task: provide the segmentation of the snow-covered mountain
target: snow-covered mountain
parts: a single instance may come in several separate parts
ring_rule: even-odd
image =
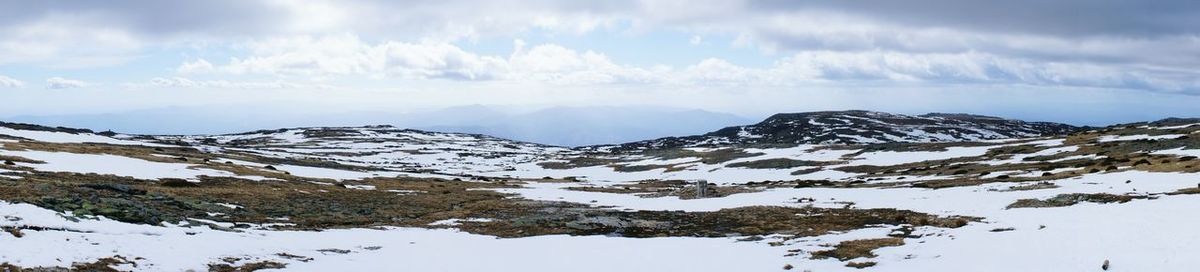
[[[265,157],[286,158],[299,158],[348,166],[360,169],[398,173],[460,174],[502,170],[517,164],[531,162],[550,154],[566,152],[567,148],[509,140],[480,134],[451,133],[404,129],[385,125],[381,126],[296,128],[257,131],[245,133],[208,136],[141,136],[137,138],[153,142],[181,144],[206,150],[247,153]]]
[[[914,116],[879,112],[852,110],[776,114],[757,124],[728,127],[702,135],[681,137],[671,137],[622,144],[620,149],[636,149],[727,145],[780,144],[858,144],[955,142],[991,140],[1060,135],[1080,130],[1081,128],[1065,124],[1045,122],[1028,122],[980,115],[933,113]]]

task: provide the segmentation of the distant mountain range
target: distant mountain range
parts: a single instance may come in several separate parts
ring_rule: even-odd
[[[1049,122],[1029,122],[980,115],[933,113],[916,116],[859,110],[776,114],[756,124],[716,128],[732,123],[745,122],[741,117],[696,110],[671,110],[655,108],[613,107],[552,108],[517,114],[508,113],[482,106],[470,106],[394,117],[395,122],[411,124],[404,127],[428,131],[482,135],[525,142],[568,147],[584,145],[586,150],[603,148],[621,150],[718,146],[821,144],[919,143],[977,141],[1061,135],[1089,128]],[[1167,119],[1159,122],[1182,122],[1193,119]],[[692,133],[703,133],[692,136],[675,136],[656,138],[665,135],[685,135]],[[28,129],[35,126],[4,125],[10,127]],[[47,125],[62,125],[60,121]]]
[[[167,135],[201,135],[222,134],[285,127],[338,127],[350,125],[385,125],[434,131],[485,134],[508,139],[562,146],[576,146],[620,143],[676,135],[698,134],[732,125],[752,123],[753,120],[731,114],[689,109],[629,106],[597,107],[555,107],[529,111],[513,108],[472,105],[406,113],[384,112],[354,112],[330,114],[305,113],[304,109],[271,109],[236,107],[183,107],[143,110],[118,113],[45,116],[21,116],[4,118],[8,121],[67,127],[86,128],[98,131],[112,130],[125,133]]]
[[[482,134],[523,141],[563,146],[578,146],[629,142],[672,135],[683,135],[701,133],[729,125],[751,123],[752,120],[734,115],[700,110],[685,110],[643,107],[559,107],[518,114],[508,114],[483,107],[462,107],[412,116],[400,123],[414,124],[406,127],[432,131]]]

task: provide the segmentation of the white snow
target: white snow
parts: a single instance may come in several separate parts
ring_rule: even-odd
[[[1144,135],[1127,135],[1123,136],[1109,135],[1105,135],[1098,138],[1098,142],[1130,141],[1137,140],[1152,140],[1173,139],[1181,137],[1187,135],[1183,134],[1173,134],[1159,135],[1153,136],[1142,134]]]
[[[591,236],[576,237],[560,235],[504,239],[443,229],[387,228],[382,230],[366,229],[346,229],[315,232],[247,230],[241,233],[212,230],[206,227],[163,227],[126,224],[108,220],[69,221],[52,212],[29,205],[0,202],[0,222],[0,226],[32,226],[67,229],[42,231],[24,230],[25,237],[16,238],[0,231],[0,260],[22,266],[71,266],[73,262],[81,262],[119,255],[129,258],[138,258],[138,271],[205,271],[208,263],[219,263],[223,257],[241,257],[253,260],[269,260],[286,263],[289,271],[390,271],[400,267],[413,271],[677,271],[775,271],[789,261],[783,248],[770,247],[763,242],[738,242],[733,238],[652,238],[644,239]],[[279,257],[279,252],[314,258],[306,262]],[[345,254],[334,253],[328,249],[351,251]]]
[[[491,222],[495,220],[488,218],[473,218],[459,219],[455,218],[453,219],[440,220],[429,224],[435,226],[456,226],[461,225],[462,222]]]
[[[1193,156],[1200,157],[1200,149],[1186,149],[1181,147],[1181,148],[1172,149],[1166,150],[1162,150],[1153,152],[1150,154],[1162,155],[1166,155],[1189,156]]]
[[[830,169],[850,165],[886,165],[979,156],[996,147],[1022,145],[1050,147],[1044,150],[981,163],[1024,163],[1024,158],[1078,151],[1077,146],[1063,146],[1063,139],[985,141],[991,146],[951,147],[941,152],[868,152],[811,174],[791,175],[796,170],[814,168],[758,169],[727,167],[732,163],[778,158],[833,162],[860,151],[829,149],[814,145],[744,150],[764,155],[707,165],[694,158],[661,159],[644,156],[619,157],[628,166],[664,164],[677,165],[682,171],[617,172],[607,165],[565,170],[543,169],[535,163],[572,154],[565,150],[455,134],[403,132],[392,129],[362,129],[363,135],[335,139],[303,137],[302,130],[216,137],[221,141],[267,137],[275,141],[264,146],[236,150],[280,157],[316,157],[350,165],[379,167],[395,171],[366,172],[288,165],[272,166],[297,176],[346,180],[383,176],[412,175],[482,174],[492,176],[549,177],[583,176],[584,183],[526,183],[523,188],[493,189],[532,200],[563,201],[624,210],[683,211],[700,212],[757,205],[874,208],[893,208],[942,215],[979,216],[983,220],[958,229],[919,227],[915,233],[923,237],[906,239],[906,245],[878,249],[876,258],[854,260],[878,262],[876,271],[1096,271],[1104,260],[1111,260],[1111,271],[1192,271],[1200,262],[1190,254],[1200,251],[1200,232],[1195,231],[1194,207],[1200,207],[1200,196],[1163,194],[1199,185],[1200,173],[1158,173],[1123,170],[1048,181],[1058,187],[1032,190],[1009,190],[1032,182],[1010,182],[937,189],[902,187],[872,188],[777,188],[722,197],[684,200],[677,197],[644,198],[637,195],[574,191],[565,187],[611,185],[650,179],[702,179],[719,184],[736,184],[750,181],[812,179],[848,180],[859,175]],[[826,249],[840,241],[885,237],[895,226],[876,226],[852,231],[784,241],[781,247],[769,247],[766,242],[736,242],[736,238],[668,238],[634,239],[599,236],[548,236],[507,239],[458,232],[451,228],[467,222],[490,222],[490,218],[462,218],[433,222],[434,229],[400,228],[327,230],[318,232],[251,230],[238,233],[199,227],[133,225],[104,219],[73,222],[50,211],[25,204],[0,202],[0,226],[38,226],[62,230],[26,231],[22,239],[0,231],[0,260],[24,266],[69,266],[73,262],[113,256],[140,257],[138,270],[160,271],[202,270],[225,256],[284,262],[294,271],[354,270],[359,271],[388,271],[398,267],[418,271],[777,271],[786,263],[797,266],[793,271],[853,271],[838,260],[810,260],[805,252]],[[48,164],[18,164],[43,171],[91,172],[149,179],[168,177],[193,179],[200,175],[233,176],[227,172],[193,167],[186,163],[162,163],[112,155],[0,150],[0,154],[40,160]],[[1155,198],[1104,204],[1083,202],[1069,207],[1006,209],[1019,199],[1045,199],[1068,193],[1106,193]],[[142,143],[92,135],[17,131],[27,138],[70,143],[93,142],[136,144]],[[1175,138],[1183,135],[1101,136],[1100,142]],[[1200,149],[1152,150],[1152,154],[1200,156]],[[890,137],[942,138],[946,135],[916,130]],[[877,183],[944,178],[933,176],[908,176],[871,181]],[[1041,171],[997,171],[988,175],[1039,176]],[[312,257],[311,262],[283,259],[279,252]],[[1085,154],[1054,160],[1096,159],[1100,156]],[[406,173],[408,169],[435,170],[429,174]],[[783,256],[793,249],[805,250],[796,257]],[[199,146],[214,153],[235,150]],[[374,186],[350,184],[350,188],[373,190]],[[238,164],[263,167],[268,165],[234,160]],[[1050,172],[1076,171],[1082,168],[1060,168]],[[690,148],[697,152],[712,152],[713,148]],[[204,221],[221,226],[233,226],[228,222]],[[0,170],[4,178],[19,171]],[[344,255],[323,249],[350,250]],[[388,190],[399,195],[416,191]],[[1010,231],[991,231],[1000,228],[1015,228]]]
[[[135,141],[117,139],[109,137],[92,134],[74,134],[62,132],[35,131],[27,130],[18,130],[6,127],[0,127],[0,135],[6,135],[30,139],[43,142],[56,143],[99,143],[119,145],[167,146],[166,145],[147,143]]]
[[[947,215],[985,216],[985,221],[924,238],[918,243],[878,250],[881,271],[956,271],[966,266],[981,271],[1072,271],[1094,269],[1105,259],[1113,260],[1115,271],[1171,271],[1188,270],[1198,263],[1180,254],[1200,250],[1200,234],[1191,229],[1194,224],[1190,209],[1200,204],[1200,198],[1188,195],[1173,196],[1157,195],[1157,199],[1105,204],[1082,203],[1067,207],[1004,209],[1007,205],[1024,198],[1043,199],[1066,193],[1158,194],[1197,186],[1200,174],[1128,172],[1086,175],[1082,177],[1052,181],[1058,188],[1021,191],[994,190],[1016,185],[1003,183],[941,189],[896,188],[892,189],[847,189],[825,188],[778,189],[754,193],[737,194],[721,198],[686,200],[670,197],[655,198],[560,190],[568,184],[530,184],[530,188],[505,190],[532,199],[565,201],[636,210],[668,210],[707,211],[744,206],[767,205],[840,207],[850,203],[859,208],[895,208]],[[802,269],[818,268],[833,269],[826,263],[805,261],[796,265]],[[796,203],[798,197],[816,198],[816,203]],[[989,230],[1014,226],[1015,231],[993,232]]]
[[[86,173],[107,174],[144,179],[175,178],[194,179],[201,175],[214,176],[237,176],[230,172],[200,168],[192,168],[192,164],[155,162],[120,156],[104,154],[84,154],[61,152],[29,151],[14,151],[0,149],[0,155],[16,156],[46,162],[42,164],[18,163],[18,165],[32,167],[41,171]]]
[[[1200,126],[1200,123],[1195,123],[1191,124],[1187,124],[1174,126],[1150,127],[1149,128],[1164,130],[1188,128],[1195,126]]]

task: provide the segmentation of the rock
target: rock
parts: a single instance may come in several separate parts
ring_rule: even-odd
[[[125,194],[142,195],[146,194],[145,190],[134,188],[128,185],[120,184],[86,184],[80,186],[97,190],[108,190],[117,192]]]
[[[197,187],[198,185],[192,182],[183,179],[175,178],[163,178],[159,180],[161,181],[160,185],[166,187]]]

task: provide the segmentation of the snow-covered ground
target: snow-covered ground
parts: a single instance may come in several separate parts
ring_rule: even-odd
[[[525,199],[570,202],[620,210],[705,212],[749,206],[892,208],[945,216],[974,216],[982,220],[960,228],[918,227],[904,245],[877,249],[875,258],[852,260],[878,262],[870,271],[1096,271],[1108,259],[1111,271],[1192,271],[1200,262],[1189,254],[1200,251],[1200,233],[1193,230],[1198,222],[1191,215],[1200,204],[1198,195],[1165,193],[1200,186],[1200,172],[1148,172],[1124,169],[1034,182],[1000,182],[936,189],[901,186],[837,188],[775,188],[714,198],[688,199],[567,190],[582,185],[607,186],[654,179],[706,180],[723,185],[772,180],[857,180],[863,176],[833,168],[864,165],[886,166],[934,160],[981,157],[992,148],[1032,144],[1046,149],[1035,152],[974,161],[984,166],[1023,164],[1025,158],[1080,151],[1062,139],[1006,140],[989,141],[982,146],[950,147],[943,151],[876,151],[808,145],[780,148],[747,148],[741,151],[759,155],[706,164],[699,157],[665,158],[637,154],[620,157],[614,163],[630,166],[670,165],[673,169],[620,172],[607,165],[551,170],[537,164],[581,155],[577,151],[479,136],[365,127],[349,137],[308,137],[299,129],[211,137],[217,145],[198,136],[163,137],[187,141],[216,156],[239,152],[279,158],[322,158],[346,165],[386,169],[382,171],[356,171],[284,164],[268,164],[225,158],[213,161],[258,168],[270,167],[299,177],[353,180],[373,177],[478,175],[501,177],[580,177],[580,183],[530,181],[519,188],[492,189]],[[242,259],[237,263],[272,261],[286,263],[289,271],[384,271],[402,268],[420,271],[779,271],[788,263],[797,271],[850,271],[843,261],[810,259],[807,253],[788,257],[789,250],[816,251],[844,241],[885,237],[897,226],[879,226],[790,240],[737,241],[742,237],[708,238],[632,238],[558,235],[502,239],[454,230],[461,222],[487,222],[488,218],[467,218],[438,221],[426,228],[341,229],[318,231],[278,231],[249,229],[238,232],[175,225],[155,226],[125,223],[102,218],[78,220],[37,206],[0,201],[0,226],[24,228],[22,238],[0,231],[0,261],[27,267],[64,266],[116,255],[142,258],[128,270],[159,271],[203,270],[229,256]],[[0,140],[0,155],[37,160],[45,164],[16,162],[12,171],[0,169],[0,182],[19,182],[24,170],[107,174],[144,179],[239,175],[182,162],[166,163],[109,154],[89,154],[3,149],[14,140]],[[0,134],[53,143],[166,146],[91,134],[13,130],[0,127]],[[1128,195],[1140,197],[1126,203],[1080,203],[1063,208],[1007,208],[1021,199],[1045,199],[1071,193]],[[779,169],[753,169],[731,165],[769,159],[787,159],[830,164]],[[1185,135],[1100,136],[1099,142],[1175,139]],[[940,178],[935,176],[893,175],[872,183],[897,183]],[[1198,156],[1200,149],[1175,148],[1149,151],[1154,155]],[[1101,155],[1083,154],[1053,161],[1103,159]],[[1040,185],[1054,185],[1032,190],[1013,190],[1014,186]],[[1038,173],[1005,172],[985,175],[1031,176]],[[1056,173],[1084,170],[1073,167],[1045,171]],[[373,185],[346,185],[353,189],[374,190]],[[717,152],[716,148],[695,148],[693,152]],[[393,190],[397,198],[415,191]],[[313,258],[308,261],[285,257],[293,255]],[[232,146],[233,141],[259,142]]]
[[[70,221],[52,212],[29,205],[0,202],[0,226],[38,226],[65,230],[35,231],[25,230],[22,239],[0,231],[0,260],[24,266],[69,266],[74,262],[87,262],[116,255],[141,257],[136,270],[155,271],[205,271],[208,263],[218,263],[225,257],[245,258],[241,263],[269,260],[288,264],[287,269],[297,271],[388,271],[400,268],[413,271],[740,271],[776,271],[786,260],[781,249],[754,242],[739,242],[732,238],[658,238],[640,239],[597,236],[575,237],[561,235],[506,239],[470,234],[447,229],[390,228],[384,229],[349,229],[314,232],[248,230],[240,233],[215,230],[204,227],[152,226],[128,224],[107,220]],[[281,257],[280,252],[313,259],[307,262]],[[338,254],[336,250],[349,250]]]
[[[138,141],[126,140],[87,133],[75,134],[60,132],[20,130],[0,126],[0,135],[6,135],[37,140],[37,141],[53,143],[100,143],[122,145],[166,146],[166,145],[147,143]]]
[[[1003,190],[1019,184],[1008,183],[938,189],[902,188],[881,189],[867,188],[820,188],[778,189],[713,198],[684,200],[675,197],[643,198],[638,196],[564,190],[565,184],[537,184],[528,188],[504,190],[531,199],[566,201],[631,210],[670,210],[707,211],[756,205],[840,207],[852,202],[855,208],[897,208],[935,214],[981,216],[984,222],[957,229],[939,229],[936,234],[914,239],[904,246],[884,248],[878,251],[879,271],[960,271],[969,266],[971,271],[1076,271],[1097,269],[1106,258],[1113,263],[1113,271],[1188,271],[1200,262],[1186,256],[1200,249],[1200,234],[1192,230],[1196,220],[1188,215],[1200,202],[1200,197],[1188,195],[1157,195],[1158,199],[1136,200],[1126,203],[1099,204],[1083,202],[1069,207],[1005,209],[1018,199],[1046,199],[1065,193],[1159,194],[1198,186],[1200,174],[1132,172],[1118,172],[1052,181],[1058,188],[1016,191]],[[822,271],[846,269],[820,262],[793,259],[798,268]],[[815,202],[798,203],[799,198],[812,198]],[[1003,228],[1015,228],[1010,231],[992,232]]]
[[[1152,154],[1163,155],[1168,155],[1189,156],[1193,156],[1200,157],[1200,149],[1193,149],[1177,148],[1175,149],[1163,150],[1152,152]]]
[[[46,162],[41,164],[25,163],[18,163],[18,165],[31,167],[41,171],[107,174],[144,179],[174,178],[195,179],[199,176],[237,176],[229,172],[200,168],[193,168],[191,164],[179,163],[165,163],[148,161],[140,159],[106,154],[84,154],[61,152],[29,151],[13,151],[0,149],[0,155],[16,156]]]
[[[1157,135],[1153,136],[1147,135],[1124,135],[1126,136],[1107,135],[1103,136],[1098,139],[1099,142],[1129,141],[1138,140],[1152,140],[1173,139],[1187,135],[1179,134],[1167,134],[1165,135]]]

